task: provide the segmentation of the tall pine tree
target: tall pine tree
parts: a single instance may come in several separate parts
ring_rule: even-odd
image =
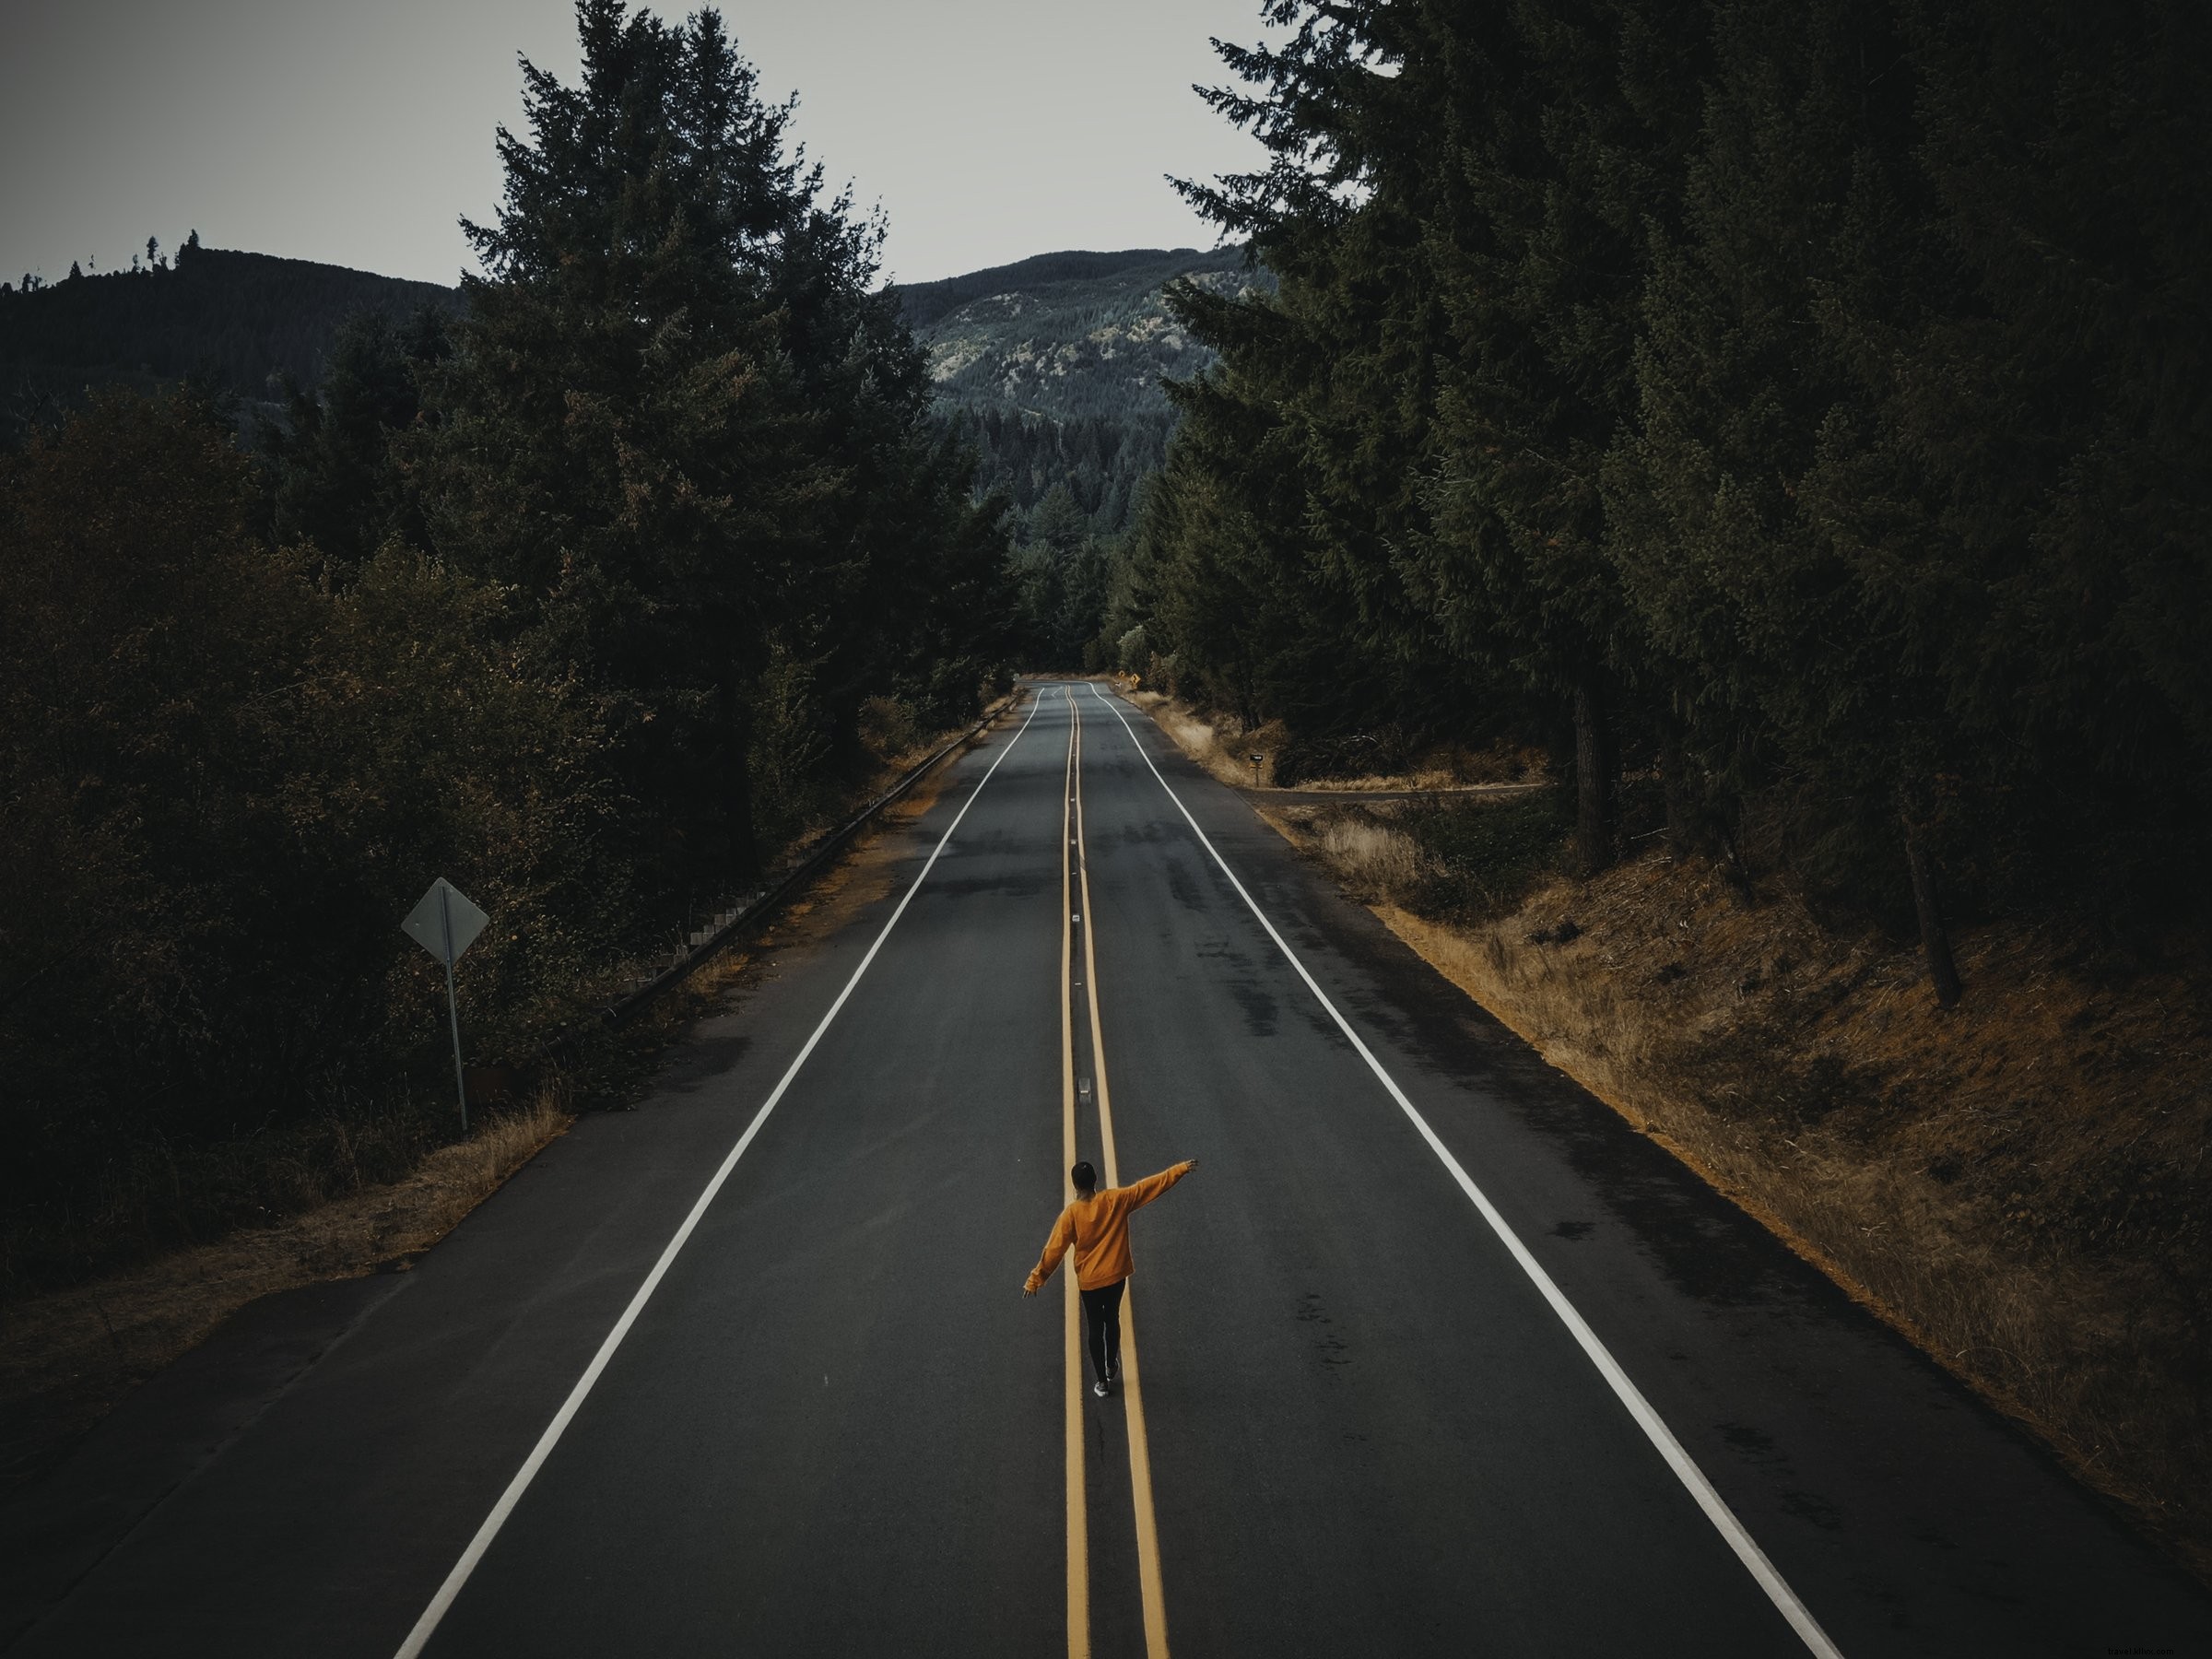
[[[934,447],[923,358],[875,276],[881,228],[830,196],[789,141],[794,105],[767,103],[715,12],[672,26],[611,0],[579,0],[582,76],[574,88],[525,63],[526,136],[500,134],[506,193],[494,223],[467,227],[488,275],[465,280],[469,310],[451,359],[428,379],[429,428],[412,453],[417,485],[439,549],[515,590],[533,648],[570,668],[603,698],[637,806],[639,835],[677,875],[714,882],[754,865],[750,712],[756,683],[776,640],[825,677],[823,702],[842,732],[865,692],[912,672],[901,630],[921,627],[940,557],[965,570],[1000,548],[994,531],[935,487],[932,471],[960,460]],[[959,655],[973,666],[1002,620],[987,606]]]

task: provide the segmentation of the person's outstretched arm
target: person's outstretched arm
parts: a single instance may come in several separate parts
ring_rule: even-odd
[[[1073,1206],[1064,1208],[1054,1225],[1037,1266],[1033,1268],[1024,1284],[1024,1295],[1034,1295],[1051,1277],[1073,1241]]]
[[[1195,1159],[1181,1162],[1153,1175],[1141,1179],[1124,1190],[1132,1195],[1131,1208],[1140,1207],[1160,1195],[1198,1166]]]

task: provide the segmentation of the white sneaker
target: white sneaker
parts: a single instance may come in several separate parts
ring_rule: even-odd
[[[1094,1382],[1092,1392],[1095,1395],[1102,1399],[1110,1396],[1112,1391],[1109,1383],[1103,1381]]]

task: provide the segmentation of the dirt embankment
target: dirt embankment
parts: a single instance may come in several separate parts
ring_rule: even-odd
[[[2012,922],[1965,929],[1955,941],[1969,994],[1950,1014],[1936,1008],[1915,949],[1869,930],[1842,935],[1821,925],[1799,898],[1771,879],[1748,900],[1706,863],[1653,850],[1587,883],[1529,861],[1528,804],[1507,800],[1437,810],[1388,802],[1262,807],[1264,816],[1429,960],[1559,1067],[1663,1144],[1985,1397],[2045,1439],[2083,1478],[2129,1505],[2205,1577],[2212,1579],[2212,960],[2199,940],[2148,966],[2055,924]],[[1177,709],[1159,722],[1178,740],[1206,724]]]

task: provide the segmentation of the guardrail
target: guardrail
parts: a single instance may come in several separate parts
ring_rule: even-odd
[[[1018,700],[1018,689],[994,702],[973,726],[956,735],[902,774],[893,785],[821,837],[797,864],[762,890],[715,919],[714,924],[693,935],[669,965],[600,1011],[595,1020],[574,1027],[545,1044],[533,1058],[538,1063],[555,1058],[595,1027],[620,1027],[659,996],[683,982],[738,936],[760,924],[821,872],[877,814],[907,794],[934,769],[977,740]]]

